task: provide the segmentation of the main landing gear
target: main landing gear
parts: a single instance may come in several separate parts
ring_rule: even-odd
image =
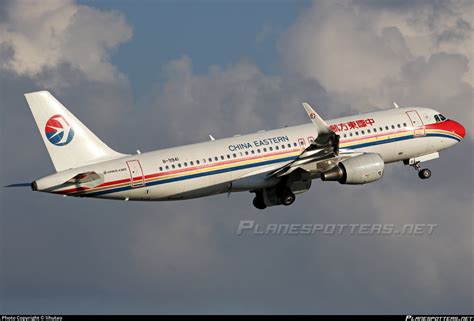
[[[296,198],[294,194],[290,191],[289,190],[284,192],[283,192],[281,196],[280,195],[280,200],[283,205],[288,206],[292,204],[295,200]]]
[[[266,208],[267,207],[264,201],[263,194],[262,192],[255,192],[256,195],[253,200],[253,205],[258,209],[262,210]]]
[[[431,171],[428,169],[427,168],[423,169],[420,168],[420,162],[416,162],[413,164],[409,166],[416,168],[414,169],[418,171],[418,175],[420,179],[427,179],[431,177]]]
[[[287,189],[281,192],[271,193],[270,197],[267,193],[267,203],[265,202],[264,198],[263,191],[255,192],[255,196],[253,200],[253,205],[258,209],[262,210],[266,208],[269,203],[269,206],[278,205],[283,204],[281,205],[288,206],[293,204],[296,198],[294,193],[291,190]]]

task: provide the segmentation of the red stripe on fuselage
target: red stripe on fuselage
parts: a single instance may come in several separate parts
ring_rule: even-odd
[[[416,129],[414,128],[409,130],[403,129],[397,130],[389,132],[382,133],[380,134],[378,133],[373,135],[361,137],[359,136],[353,137],[355,138],[344,139],[340,139],[341,144],[342,143],[346,143],[350,142],[359,141],[367,139],[390,135],[406,132],[412,132]]]
[[[301,149],[295,148],[290,150],[282,151],[261,155],[253,156],[225,161],[197,166],[189,167],[184,168],[165,172],[149,174],[144,176],[146,180],[147,179],[155,178],[169,175],[176,174],[198,170],[212,167],[216,167],[250,160],[254,160],[267,157],[274,156],[291,153],[297,151],[301,151]],[[96,189],[118,184],[131,182],[131,178],[125,178],[127,179],[122,179],[103,183],[93,188]],[[58,191],[58,193],[72,193],[91,189],[86,187],[82,187],[78,188],[70,189],[68,190]],[[141,179],[141,175],[133,179]]]
[[[189,167],[145,175],[145,180],[159,177],[204,169],[212,167],[216,167],[241,162],[260,159],[262,158],[286,154],[303,150],[300,148],[292,148],[294,149],[252,156],[209,164],[205,164],[198,166]],[[424,127],[421,126],[417,127],[413,127],[409,129],[405,129],[395,130],[390,132],[378,133],[370,136],[358,137],[347,139],[341,139],[341,143],[346,143],[360,141],[367,139],[402,133],[413,133],[414,130],[422,129]],[[456,131],[460,125],[454,121],[448,120],[443,122],[425,125],[425,129],[445,130],[459,135]],[[125,179],[123,179],[102,183],[93,189],[96,189],[119,184],[131,182],[130,177]],[[72,193],[91,189],[86,187],[81,187],[57,192],[60,193]],[[141,175],[133,179],[141,179]]]

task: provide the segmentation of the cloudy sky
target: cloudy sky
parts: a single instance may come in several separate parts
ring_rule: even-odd
[[[464,124],[468,133],[465,141],[442,153],[440,159],[428,163],[434,174],[428,182],[419,180],[415,171],[400,164],[389,165],[383,180],[366,186],[345,186],[315,181],[311,190],[299,196],[292,207],[274,207],[261,212],[251,206],[252,194],[240,193],[179,202],[147,203],[66,198],[19,189],[0,189],[0,313],[474,313],[473,165],[474,22],[472,1],[261,1],[177,1],[82,1],[52,0],[37,2],[8,0],[0,2],[0,40],[1,186],[16,182],[27,182],[55,171],[22,94],[47,88],[112,148],[124,152],[144,151],[207,140],[210,132],[217,138],[307,122],[300,103],[308,100],[326,118],[391,107],[393,100],[404,106],[429,106]],[[258,224],[287,223],[333,224],[439,224],[432,235],[392,236],[343,235],[279,236],[235,235],[240,220],[255,220]]]

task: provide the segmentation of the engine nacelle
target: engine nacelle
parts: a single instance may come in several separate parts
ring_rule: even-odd
[[[347,159],[341,162],[336,166],[326,172],[322,173],[321,178],[324,181],[337,181],[342,184],[364,184],[376,181],[382,178],[384,170],[384,162],[381,156],[375,153],[368,153]]]

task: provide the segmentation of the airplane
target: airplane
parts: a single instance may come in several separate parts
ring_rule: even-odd
[[[343,184],[356,185],[374,182],[383,177],[385,164],[401,161],[417,170],[420,179],[431,178],[431,170],[421,167],[421,163],[438,158],[439,152],[460,142],[466,136],[465,128],[459,123],[430,108],[412,107],[395,108],[329,120],[322,119],[307,102],[302,104],[311,122],[301,125],[214,140],[210,134],[210,141],[143,153],[125,154],[114,151],[95,135],[46,90],[24,94],[57,173],[34,180],[30,183],[13,184],[8,186],[29,186],[34,191],[73,196],[132,201],[160,201],[189,199],[225,193],[248,191],[255,194],[253,205],[258,209],[279,205],[290,206],[295,200],[295,195],[308,191],[314,178]]]

